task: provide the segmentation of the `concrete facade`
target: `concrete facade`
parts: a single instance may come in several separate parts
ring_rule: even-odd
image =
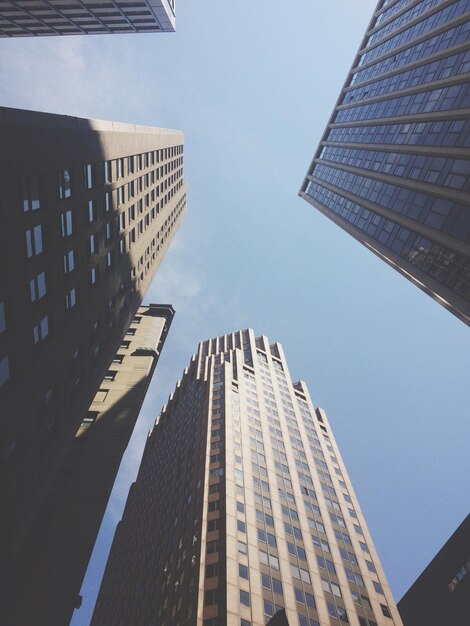
[[[470,101],[470,9],[466,0],[443,0],[429,3],[425,0],[394,1],[380,0],[303,183],[299,195],[459,318],[470,324]]]
[[[161,32],[171,32],[175,30],[175,0],[145,0],[141,2],[132,1],[112,0],[98,3],[92,0],[29,0],[18,2],[7,0],[0,0],[0,37],[11,37],[73,35],[108,34]]]
[[[268,622],[298,626],[323,626],[346,623],[356,626],[398,626],[402,624],[324,410],[314,406],[304,381],[292,382],[281,345],[246,330],[202,342],[149,435],[137,480],[131,488],[122,520],[118,525],[92,620],[92,626],[157,623],[161,626],[263,626]]]
[[[10,598],[15,563],[78,430],[128,328],[183,217],[186,205],[185,184],[183,180],[183,136],[180,132],[3,108],[0,112],[1,171],[0,204],[0,403],[2,418],[0,430],[0,523],[2,531],[0,580],[2,591]]]

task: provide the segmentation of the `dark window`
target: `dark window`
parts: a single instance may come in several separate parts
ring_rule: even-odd
[[[249,593],[243,590],[240,590],[240,604],[244,605],[245,606],[250,606],[250,598]]]

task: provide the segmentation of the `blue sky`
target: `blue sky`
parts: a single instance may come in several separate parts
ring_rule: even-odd
[[[131,481],[135,477],[146,433],[200,340],[249,326],[283,344],[293,379],[305,379],[315,402],[326,410],[397,601],[468,512],[470,370],[469,329],[296,195],[376,4],[374,0],[297,0],[294,4],[273,0],[225,2],[180,0],[177,7],[176,34],[19,39],[0,42],[0,89],[3,105],[180,129],[185,132],[185,176],[188,183],[188,213],[145,301],[174,303],[177,315],[122,467],[83,589],[84,605],[75,615],[73,626],[88,626],[107,551]]]

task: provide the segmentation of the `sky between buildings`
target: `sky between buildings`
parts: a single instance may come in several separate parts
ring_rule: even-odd
[[[0,44],[0,90],[2,105],[179,129],[185,131],[185,177],[188,183],[188,213],[145,301],[172,303],[177,312],[133,438],[123,462],[83,589],[83,606],[75,615],[72,626],[88,626],[116,522],[120,519],[129,485],[135,477],[147,432],[200,340],[248,327],[283,344],[293,380],[305,379],[315,403],[327,413],[397,601],[468,512],[470,369],[469,329],[296,195],[376,4],[375,0],[267,0],[227,2],[179,0],[176,34],[123,35],[2,40]]]

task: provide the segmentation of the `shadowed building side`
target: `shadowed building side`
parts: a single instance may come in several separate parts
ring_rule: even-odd
[[[0,108],[0,337],[0,513],[2,532],[0,551],[0,588],[5,600],[0,606],[8,607],[13,595],[12,584],[21,573],[15,572],[17,558],[71,444],[172,239],[185,213],[186,193],[183,178],[183,132],[12,109]]]
[[[470,612],[470,514],[465,519],[397,604],[404,626],[462,626],[468,623]]]
[[[301,188],[300,196],[464,322],[470,324],[470,39],[470,7],[467,0],[407,1],[380,0]]]
[[[125,336],[79,430],[22,552],[25,561],[21,571],[21,580],[25,581],[18,589],[18,598],[29,597],[28,603],[19,603],[16,626],[68,626],[74,610],[81,604],[79,593],[122,458],[131,436],[175,312],[170,305],[151,305],[140,307]]]

